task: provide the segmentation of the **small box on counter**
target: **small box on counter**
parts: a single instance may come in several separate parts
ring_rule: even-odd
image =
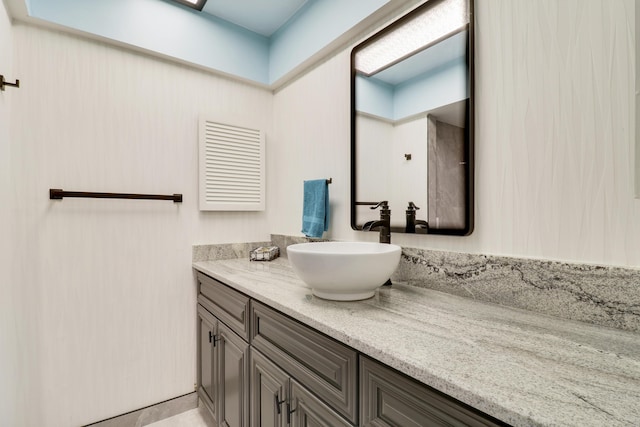
[[[250,253],[250,261],[271,261],[279,256],[279,248],[276,246],[263,246],[253,249]]]

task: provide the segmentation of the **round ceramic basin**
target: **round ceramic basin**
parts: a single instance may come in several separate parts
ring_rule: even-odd
[[[347,301],[367,299],[373,296],[377,288],[385,283],[395,271],[399,263],[402,249],[398,245],[367,242],[313,242],[291,245],[287,247],[288,258],[294,270],[303,281],[311,288],[313,294],[321,298],[333,300]]]

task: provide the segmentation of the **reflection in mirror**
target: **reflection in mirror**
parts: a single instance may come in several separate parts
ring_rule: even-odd
[[[366,223],[377,219],[377,212],[370,209],[372,203],[387,200],[392,211],[391,228],[395,232],[467,235],[472,232],[472,120],[473,116],[472,57],[473,35],[472,18],[473,0],[429,0],[424,4],[354,48],[352,52],[352,191],[351,222],[354,229],[361,230]]]

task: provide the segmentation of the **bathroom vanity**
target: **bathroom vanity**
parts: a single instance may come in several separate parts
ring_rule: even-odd
[[[329,426],[512,425],[636,425],[640,419],[640,345],[637,334],[507,308],[399,283],[378,290],[373,298],[358,302],[333,302],[314,297],[283,258],[264,264],[235,258],[231,260],[194,262],[198,292],[198,394],[220,426],[275,426],[322,425]]]

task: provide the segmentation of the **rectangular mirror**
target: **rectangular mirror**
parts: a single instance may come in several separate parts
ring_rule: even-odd
[[[370,210],[372,206],[385,199],[391,210],[391,231],[403,233],[469,235],[473,229],[473,0],[430,0],[354,48],[351,55],[351,186],[351,226],[360,231],[365,224],[378,219],[379,212]]]

